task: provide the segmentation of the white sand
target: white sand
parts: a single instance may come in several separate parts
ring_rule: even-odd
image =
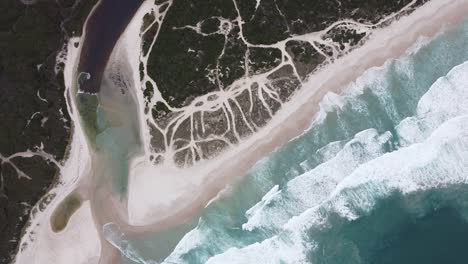
[[[33,264],[45,264],[43,263],[54,264],[70,263],[77,264],[97,264],[99,260],[101,248],[101,242],[97,230],[95,229],[89,202],[85,202],[75,214],[71,218],[65,230],[59,233],[54,233],[50,228],[46,220],[42,228],[36,228],[35,240],[29,243],[27,248],[20,254],[17,257],[16,263]]]
[[[434,0],[419,8],[409,16],[403,18],[388,27],[374,31],[370,39],[360,48],[343,57],[310,78],[304,88],[299,91],[292,100],[283,107],[268,125],[255,135],[213,160],[202,162],[189,169],[180,169],[168,167],[155,167],[142,160],[137,160],[132,168],[130,177],[131,181],[128,205],[129,219],[120,219],[127,232],[143,232],[175,225],[195,215],[221,190],[228,184],[234,182],[244,175],[258,160],[301,134],[310,127],[319,109],[319,103],[327,92],[341,93],[346,86],[371,67],[383,65],[388,59],[399,57],[421,36],[433,37],[437,32],[460,23],[468,12],[468,0]]]
[[[100,254],[103,260],[112,259],[117,253],[106,244],[100,244],[100,231],[94,227],[105,221],[112,221],[118,225],[129,235],[153,232],[175,226],[190,219],[203,209],[207,203],[228,185],[243,177],[257,161],[301,134],[309,128],[319,110],[319,103],[327,92],[341,93],[346,86],[371,67],[383,65],[386,60],[400,56],[421,36],[432,37],[444,27],[449,27],[461,22],[468,12],[468,0],[433,0],[409,16],[403,18],[386,28],[375,31],[365,45],[342,58],[310,78],[304,88],[299,91],[292,100],[283,107],[266,127],[239,145],[213,160],[202,162],[189,169],[181,169],[170,167],[156,167],[146,163],[145,159],[136,159],[131,165],[128,208],[121,208],[109,197],[99,195],[91,196],[91,203],[86,203],[73,215],[69,224],[62,233],[54,234],[50,229],[48,223],[52,210],[71,191],[78,186],[82,189],[87,190],[86,174],[89,169],[89,155],[76,112],[72,116],[76,126],[70,156],[62,171],[63,183],[55,189],[57,196],[47,209],[33,218],[33,226],[26,231],[36,233],[35,241],[28,241],[29,246],[17,256],[17,263],[25,264],[36,263],[80,263],[95,262]],[[138,59],[140,48],[139,30],[142,16],[146,11],[143,5],[117,45],[126,45],[133,66],[135,83],[140,103],[140,111],[143,111],[142,94],[138,80]],[[67,87],[71,87],[76,56],[80,52],[75,49],[69,56],[71,60],[67,60],[65,76]],[[147,143],[149,134],[146,126],[142,125],[142,136]],[[106,213],[98,209],[106,205]],[[22,242],[29,240],[26,235]]]

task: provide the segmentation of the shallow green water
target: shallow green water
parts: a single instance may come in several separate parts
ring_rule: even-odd
[[[81,121],[89,146],[93,156],[92,165],[94,173],[93,180],[96,186],[100,187],[106,185],[111,185],[112,191],[123,199],[127,194],[128,185],[129,163],[136,154],[137,156],[141,149],[141,143],[139,131],[137,102],[134,97],[130,92],[126,93],[121,92],[123,88],[118,86],[114,83],[105,74],[99,93],[95,94],[84,93],[80,92],[76,94],[78,108],[80,113]],[[78,77],[78,87],[84,79],[88,78],[85,73],[81,73]]]

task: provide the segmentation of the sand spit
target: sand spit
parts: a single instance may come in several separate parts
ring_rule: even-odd
[[[417,9],[410,15],[402,18],[385,28],[375,30],[368,41],[360,48],[343,57],[316,74],[310,77],[305,86],[277,114],[268,125],[255,135],[213,160],[202,162],[188,169],[157,167],[148,164],[142,159],[135,160],[131,169],[131,176],[128,212],[124,213],[114,204],[113,221],[128,235],[160,231],[184,223],[201,211],[209,201],[228,185],[240,179],[256,162],[292,139],[301,135],[311,126],[319,110],[319,103],[328,92],[341,93],[347,86],[370,68],[381,66],[389,59],[396,58],[402,55],[422,36],[433,37],[440,31],[454,27],[463,21],[468,11],[468,0],[454,0],[448,1],[434,0]],[[132,35],[137,27],[129,27],[127,34]],[[128,214],[128,219],[122,216]]]

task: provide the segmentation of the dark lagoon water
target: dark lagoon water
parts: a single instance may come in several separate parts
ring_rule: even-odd
[[[85,30],[85,37],[82,44],[78,72],[85,72],[90,74],[92,78],[80,86],[80,90],[90,93],[95,93],[99,91],[103,73],[113,49],[117,41],[133,17],[143,1],[144,0],[100,0],[100,1],[88,19]]]

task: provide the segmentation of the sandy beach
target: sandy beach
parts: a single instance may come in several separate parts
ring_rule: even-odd
[[[81,258],[96,261],[96,253],[100,258],[99,263],[118,263],[120,256],[118,250],[104,240],[101,226],[110,222],[116,224],[128,237],[145,235],[174,227],[188,222],[198,215],[223,189],[241,179],[258,161],[308,130],[320,112],[320,103],[328,92],[339,94],[368,69],[381,66],[389,59],[400,57],[422,37],[432,38],[440,31],[452,28],[464,21],[468,12],[468,0],[433,0],[419,8],[410,15],[403,17],[386,28],[375,30],[363,46],[342,57],[310,77],[299,91],[293,97],[273,118],[270,122],[257,133],[212,160],[201,162],[188,169],[158,167],[148,163],[144,156],[133,160],[130,167],[128,200],[125,207],[106,189],[95,190],[85,175],[90,168],[80,168],[79,172],[67,171],[77,174],[81,179],[71,178],[63,191],[55,190],[58,194],[51,205],[38,221],[42,221],[39,241],[51,240],[42,247],[53,247],[58,253],[63,248],[70,247],[66,243],[62,245],[56,241],[72,241],[78,230],[91,222],[91,216],[96,228],[86,238],[95,241],[97,236],[101,243],[100,252],[88,248],[87,253],[92,255]],[[70,223],[74,230],[58,235],[52,234],[47,221],[56,206],[73,188],[83,190],[85,198],[91,202],[83,206],[71,217]],[[149,5],[143,4],[119,41],[116,47],[126,50],[133,72],[134,84],[138,99],[142,100],[143,96],[139,81],[139,55],[141,40],[135,41],[138,37],[142,19]],[[79,138],[72,147],[71,156],[64,167],[74,168],[85,159],[75,156],[86,155],[87,148],[79,150],[78,144],[86,144],[84,134],[79,124],[75,125],[74,137]],[[66,62],[68,69],[65,73],[69,90],[75,73],[69,67],[76,69],[76,58]],[[40,263],[32,261],[37,255],[48,254],[30,250],[16,263]],[[140,120],[142,142],[149,142],[149,134],[144,120]],[[74,110],[74,121],[78,121],[76,107],[69,107]],[[139,111],[143,111],[143,103],[139,101]],[[50,260],[65,259],[61,256]]]
[[[160,206],[151,207],[155,213],[145,215],[145,221],[122,218],[126,213],[116,213],[120,210],[115,205],[113,222],[118,224],[126,234],[137,234],[157,231],[166,229],[188,221],[203,209],[209,201],[228,185],[242,178],[255,163],[276,149],[304,133],[313,123],[320,108],[319,103],[328,92],[339,94],[343,92],[349,84],[355,80],[369,68],[382,66],[388,59],[400,57],[421,37],[431,38],[442,30],[450,29],[463,21],[468,10],[468,2],[461,0],[451,1],[433,1],[419,8],[412,14],[404,17],[385,28],[375,30],[368,41],[361,47],[346,55],[316,74],[310,77],[302,89],[277,114],[268,125],[259,132],[234,148],[227,151],[215,159],[208,162],[204,162],[184,171],[169,168],[145,167],[143,160],[136,160],[132,169],[147,176],[145,182],[137,182],[131,177],[129,209],[129,216],[132,210],[146,210],[141,206],[148,197],[142,197],[146,194],[138,190],[151,189],[152,200],[160,201]],[[171,178],[155,176],[171,174]],[[132,191],[139,194],[132,199]],[[175,184],[167,183],[169,178],[171,182],[180,182]]]

